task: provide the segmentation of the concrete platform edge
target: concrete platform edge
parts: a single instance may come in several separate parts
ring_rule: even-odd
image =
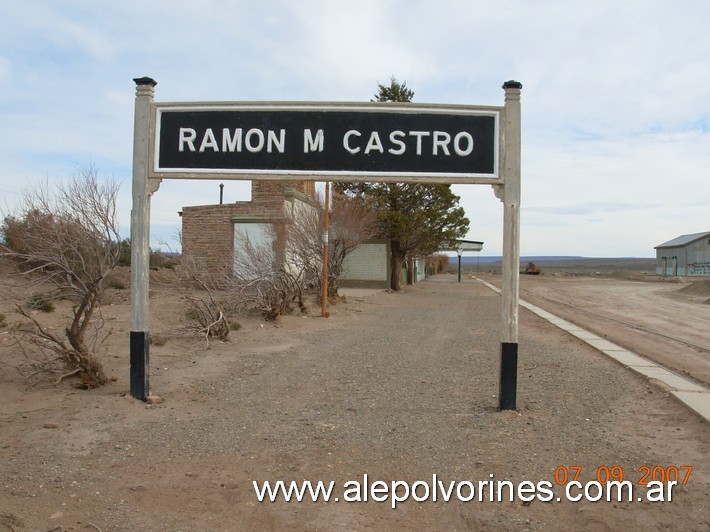
[[[579,327],[538,307],[520,299],[519,304],[545,320],[574,336],[625,367],[645,377],[652,383],[670,392],[673,397],[706,421],[710,421],[710,390],[658,364]],[[486,281],[476,278],[480,282],[492,290],[500,294],[501,290]]]

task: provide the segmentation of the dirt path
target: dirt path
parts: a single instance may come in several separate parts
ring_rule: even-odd
[[[127,397],[126,304],[121,302],[106,310],[116,329],[109,365],[119,381],[103,389],[87,392],[73,390],[69,384],[23,392],[13,378],[0,383],[4,400],[0,409],[0,530],[212,530],[436,530],[523,529],[570,530],[662,529],[707,530],[708,518],[710,428],[661,391],[530,313],[521,312],[519,412],[496,413],[500,297],[478,283],[424,282],[400,294],[383,293],[333,307],[330,320],[289,315],[276,326],[247,320],[231,342],[205,349],[203,343],[174,337],[152,351],[152,389],[166,401],[151,407]],[[556,467],[581,466],[580,481],[594,480],[598,467],[620,465],[631,482],[639,481],[641,467],[693,465],[691,480],[674,493],[673,503],[520,502],[407,501],[392,509],[389,502],[257,502],[252,480],[335,480],[337,494],[343,496],[342,484],[352,480],[431,481],[433,473],[445,481],[553,481]],[[175,321],[179,301],[168,293],[154,294],[156,329]],[[44,428],[46,422],[57,423],[58,429]]]

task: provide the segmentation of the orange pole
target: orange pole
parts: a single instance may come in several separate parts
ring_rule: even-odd
[[[329,214],[330,192],[330,183],[326,181],[325,198],[324,227],[323,230],[323,243],[324,247],[323,258],[322,283],[322,317],[326,318],[330,315],[327,309],[328,289],[328,251],[329,237],[328,233],[329,225]]]

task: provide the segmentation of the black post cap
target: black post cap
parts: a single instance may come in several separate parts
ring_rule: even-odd
[[[505,82],[502,86],[503,89],[522,89],[522,83],[514,80],[510,80]]]
[[[149,85],[154,87],[157,85],[157,81],[156,81],[149,77],[142,77],[140,78],[134,78],[133,80],[138,86],[143,85]]]

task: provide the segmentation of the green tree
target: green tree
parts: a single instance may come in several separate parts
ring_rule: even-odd
[[[417,255],[427,255],[451,244],[453,240],[463,237],[467,232],[469,224],[463,209],[458,205],[460,198],[451,191],[450,185],[440,184],[385,183],[364,183],[342,182],[335,185],[337,191],[352,197],[358,198],[376,214],[379,237],[391,239],[391,289],[400,290],[400,273],[406,260]],[[408,89],[405,82],[400,83],[393,76],[388,87],[378,83],[378,91],[375,95],[375,102],[410,102],[414,95],[413,91]]]
[[[406,82],[399,83],[393,75],[390,79],[390,85],[386,86],[378,83],[378,90],[373,101],[378,102],[411,102],[415,92],[406,87]]]

